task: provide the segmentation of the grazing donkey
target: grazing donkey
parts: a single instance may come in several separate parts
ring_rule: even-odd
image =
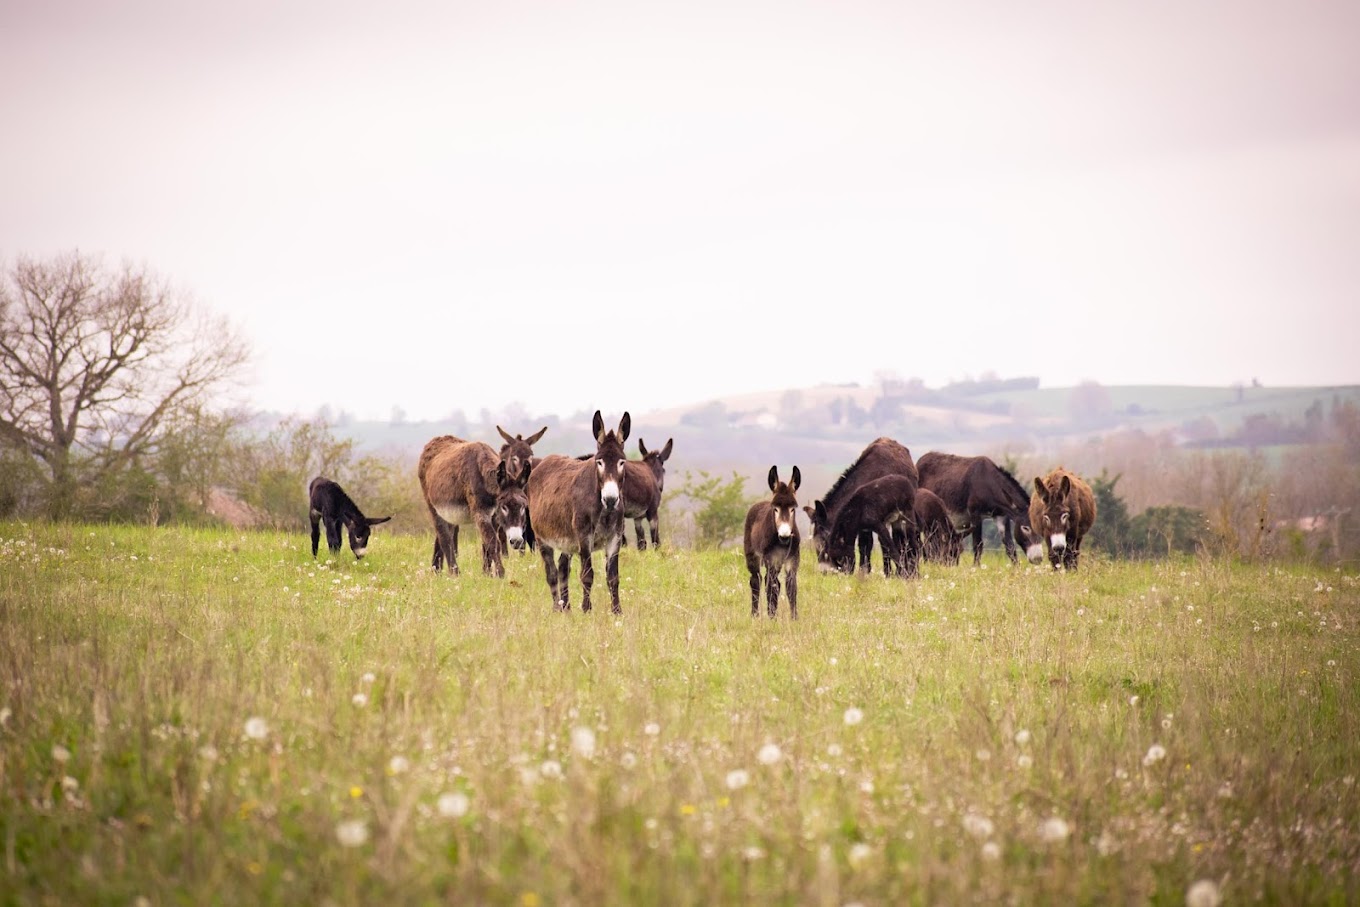
[[[1003,544],[1011,563],[1017,563],[1016,542],[1025,543],[1019,532],[1028,512],[1029,498],[1023,486],[1007,471],[985,456],[967,457],[932,451],[921,456],[917,462],[920,478],[920,487],[933,491],[944,504],[956,529],[962,533],[971,532],[973,540],[974,566],[980,564],[983,547],[983,522],[987,517],[996,518],[1001,524]]]
[[[918,488],[914,501],[916,522],[922,538],[922,557],[927,562],[958,565],[962,547],[961,537],[955,530],[946,508],[938,496],[927,488]]]
[[[321,523],[325,524],[328,548],[332,554],[337,554],[342,546],[340,531],[341,523],[346,527],[351,550],[357,559],[362,558],[366,551],[372,527],[390,520],[391,516],[379,518],[366,518],[338,483],[319,476],[310,481],[309,491],[312,555],[317,557]]]
[[[834,521],[841,506],[861,485],[882,477],[892,475],[906,476],[919,485],[917,468],[907,447],[890,438],[880,437],[869,444],[835,482],[821,501],[828,519]],[[873,544],[873,532],[866,530],[859,534],[858,545],[861,569],[867,573],[870,569],[870,555]],[[803,508],[814,525],[814,539],[818,523],[815,501],[814,505]],[[825,569],[831,567],[823,551],[817,551],[819,566]]]
[[[802,480],[798,466],[793,467],[790,481],[786,484],[779,481],[776,464],[769,469],[768,483],[773,495],[771,500],[758,502],[751,506],[746,517],[744,531],[744,549],[746,565],[750,575],[751,616],[758,617],[762,567],[764,569],[768,617],[776,617],[780,587],[779,572],[783,570],[791,619],[797,619],[797,573],[800,555],[800,536],[796,521],[798,506],[795,494]]]
[[[646,550],[647,544],[643,523],[644,517],[650,525],[651,544],[655,548],[659,548],[658,514],[664,485],[665,463],[672,451],[673,439],[669,439],[661,450],[648,450],[640,437],[638,445],[642,461],[626,461],[623,488],[624,518],[633,520],[635,542],[639,551]]]
[[[1062,565],[1064,569],[1073,571],[1077,569],[1082,539],[1092,526],[1096,516],[1096,504],[1092,489],[1084,480],[1060,466],[1052,470],[1043,478],[1035,477],[1035,491],[1030,500],[1027,556],[1031,563],[1040,564],[1045,550],[1054,569]]]
[[[582,612],[589,612],[592,607],[590,596],[594,578],[592,551],[605,550],[607,580],[613,613],[620,613],[618,559],[623,532],[624,507],[622,490],[626,457],[624,446],[631,424],[630,413],[624,412],[617,431],[606,431],[601,413],[596,410],[591,427],[598,446],[594,457],[586,460],[555,454],[542,458],[530,472],[528,486],[530,520],[545,567],[545,573],[556,610],[570,611],[568,587],[571,554],[577,553],[581,562]],[[554,550],[562,551],[554,563]]]
[[[917,576],[920,545],[915,509],[916,484],[910,477],[891,474],[863,484],[843,501],[834,519],[830,518],[821,500],[814,504],[815,517],[813,521],[814,545],[820,561],[827,563],[838,572],[850,573],[854,571],[856,541],[866,531],[877,534],[883,553],[885,577],[897,572],[908,578]]]
[[[483,572],[500,577],[504,576],[503,554],[509,544],[522,549],[526,535],[526,528],[521,515],[525,512],[522,492],[530,474],[532,447],[546,431],[546,427],[527,438],[518,435],[513,438],[497,425],[497,430],[506,441],[498,454],[490,445],[446,435],[431,439],[423,448],[417,467],[418,476],[436,536],[433,548],[431,566],[438,571],[446,562],[453,575],[459,574],[457,559],[459,525],[475,523],[480,534]]]

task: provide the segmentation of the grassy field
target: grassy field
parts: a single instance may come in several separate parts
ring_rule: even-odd
[[[1184,903],[1191,884],[1210,879],[1227,903],[1360,903],[1360,634],[1360,580],[1344,573],[1203,561],[1150,564],[1093,561],[1068,576],[987,559],[984,569],[929,567],[917,581],[818,576],[805,551],[798,621],[753,619],[739,553],[624,552],[622,617],[609,615],[600,561],[594,614],[554,615],[537,557],[511,557],[506,580],[430,575],[427,539],[376,534],[368,558],[313,562],[303,535],[0,523],[0,901],[24,904],[721,904]]]

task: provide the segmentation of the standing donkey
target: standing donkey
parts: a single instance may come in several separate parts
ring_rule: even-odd
[[[497,430],[506,441],[498,454],[488,443],[468,441],[449,435],[432,438],[422,451],[416,470],[436,535],[431,566],[437,571],[447,562],[451,574],[458,575],[457,553],[459,525],[475,523],[480,533],[483,573],[504,577],[503,555],[507,542],[519,549],[524,545],[524,488],[530,474],[532,447],[546,432],[546,426],[528,438],[519,435],[512,437],[497,425]]]
[[[389,521],[391,516],[367,519],[340,485],[329,479],[318,476],[309,483],[309,494],[312,552],[314,559],[318,553],[320,525],[325,524],[328,548],[332,554],[338,553],[342,545],[340,530],[341,523],[346,527],[351,550],[358,560],[364,556],[373,526]]]
[[[800,553],[800,536],[796,521],[798,506],[795,493],[801,483],[800,470],[794,465],[789,483],[780,482],[775,464],[768,473],[768,483],[773,495],[771,500],[758,502],[749,508],[744,527],[744,548],[746,565],[750,575],[751,616],[758,617],[762,567],[764,569],[768,616],[773,619],[776,615],[780,587],[779,572],[783,570],[791,619],[797,619],[797,575]]]
[[[623,491],[625,520],[633,519],[636,547],[641,551],[648,547],[643,523],[644,517],[650,525],[650,535],[653,548],[659,548],[658,513],[664,486],[665,464],[672,451],[673,439],[669,439],[661,450],[648,450],[640,437],[638,445],[642,461],[626,461]]]
[[[591,427],[598,446],[594,457],[584,460],[562,455],[550,455],[537,462],[530,473],[528,485],[530,520],[545,567],[545,573],[556,610],[570,611],[568,587],[571,554],[577,553],[581,562],[582,612],[589,612],[592,607],[590,596],[594,578],[592,551],[604,549],[606,558],[606,574],[613,614],[620,613],[618,559],[623,533],[624,507],[622,490],[626,457],[624,446],[631,424],[630,413],[624,412],[617,431],[606,431],[601,413],[596,410]],[[554,560],[555,549],[562,553]]]
[[[1096,503],[1092,489],[1084,480],[1060,465],[1043,477],[1034,477],[1035,491],[1030,500],[1027,556],[1031,563],[1040,564],[1045,550],[1054,569],[1061,564],[1064,569],[1073,571],[1077,569],[1082,539],[1092,526],[1096,516]]]

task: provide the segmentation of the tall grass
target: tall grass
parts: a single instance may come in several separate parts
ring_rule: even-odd
[[[199,903],[791,904],[1182,903],[1192,882],[1212,879],[1228,902],[1353,903],[1360,899],[1360,739],[1356,576],[1207,560],[1159,564],[1090,561],[1075,575],[985,560],[985,568],[928,566],[916,581],[820,576],[804,561],[799,621],[752,619],[742,558],[733,552],[624,552],[621,615],[579,613],[579,566],[572,569],[573,614],[554,614],[538,557],[510,557],[505,580],[429,573],[429,539],[376,534],[368,558],[312,561],[304,535],[0,523],[0,898],[13,903]]]

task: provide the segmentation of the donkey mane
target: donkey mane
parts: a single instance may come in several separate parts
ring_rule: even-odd
[[[897,442],[885,436],[880,436],[864,448],[852,464],[846,468],[821,499],[828,511],[833,511],[839,504],[839,496],[845,492],[843,486],[846,482],[859,468],[864,460],[884,444]]]
[[[998,464],[997,468],[1023,500],[1029,501],[1030,493],[1014,476],[1010,471]]]

